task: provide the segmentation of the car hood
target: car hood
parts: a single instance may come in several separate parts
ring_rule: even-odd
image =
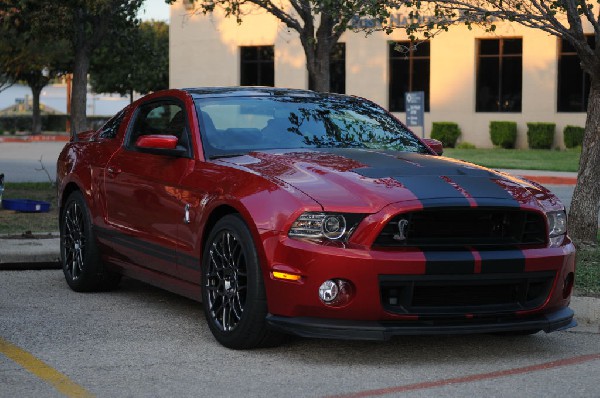
[[[563,208],[557,198],[544,188],[531,182],[465,162],[444,157],[403,152],[359,149],[328,149],[252,152],[247,155],[220,160],[261,175],[267,179],[282,181],[310,196],[326,210],[372,213],[380,210],[391,203],[413,201],[419,202],[423,206],[500,206],[540,208],[547,210]]]

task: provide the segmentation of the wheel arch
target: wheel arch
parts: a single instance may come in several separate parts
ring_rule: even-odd
[[[60,208],[59,216],[62,217],[62,213],[67,200],[72,193],[76,191],[82,192],[82,190],[78,184],[72,181],[68,183],[67,183],[62,191],[59,204]],[[85,194],[84,197],[85,199]]]
[[[268,261],[260,234],[256,224],[252,218],[247,208],[243,204],[239,203],[234,204],[228,203],[221,203],[211,210],[204,223],[201,236],[201,243],[200,250],[202,250],[201,258],[202,258],[207,241],[211,231],[219,220],[227,215],[236,214],[242,219],[248,228],[251,236],[252,236],[254,246],[257,252],[259,263],[264,275],[268,275]]]

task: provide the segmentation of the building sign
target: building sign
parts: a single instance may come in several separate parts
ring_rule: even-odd
[[[424,91],[419,91],[415,92],[405,92],[406,116],[406,125],[410,127],[415,126],[424,126]]]
[[[350,28],[356,30],[380,30],[385,27],[396,28],[404,28],[410,25],[418,24],[420,26],[425,26],[431,24],[431,23],[444,22],[443,18],[432,15],[420,15],[416,18],[415,18],[403,13],[395,12],[397,13],[390,14],[388,19],[375,18],[370,16],[363,16],[355,15],[349,22]],[[491,22],[498,21],[496,17],[490,16],[486,19]],[[462,11],[459,14],[464,15]]]

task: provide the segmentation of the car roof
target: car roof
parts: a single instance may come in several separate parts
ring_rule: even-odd
[[[211,87],[185,88],[181,90],[188,92],[194,98],[230,97],[255,97],[259,96],[270,97],[288,97],[292,96],[294,97],[317,98],[330,97],[349,98],[345,95],[326,93],[321,93],[308,90],[283,88],[252,86],[240,86],[238,87]]]

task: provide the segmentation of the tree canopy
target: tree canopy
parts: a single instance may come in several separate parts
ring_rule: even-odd
[[[41,134],[40,108],[39,99],[41,91],[50,81],[68,68],[68,62],[70,53],[68,43],[65,39],[56,38],[43,33],[47,17],[45,3],[23,0],[4,0],[0,15],[0,76],[0,88],[9,86],[11,83],[23,81],[31,88],[33,99],[33,113],[32,134]]]
[[[169,71],[168,56],[169,51],[168,26],[165,22],[143,22],[138,26],[132,26],[125,30],[113,33],[93,55],[90,70],[90,80],[92,88],[95,92],[115,92],[132,97],[134,91],[144,94],[154,91],[168,88]]]

